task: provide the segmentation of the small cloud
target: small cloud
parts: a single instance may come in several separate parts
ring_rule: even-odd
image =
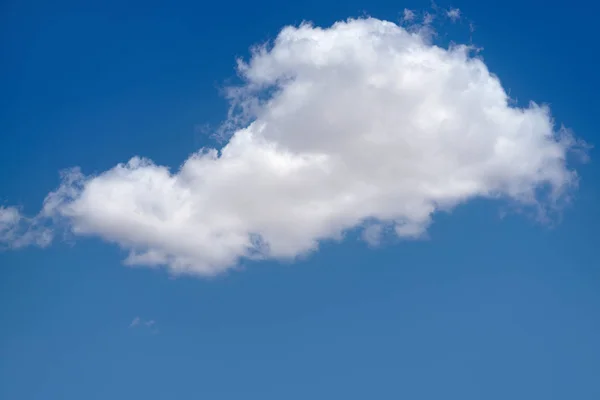
[[[407,22],[410,21],[414,20],[415,16],[415,15],[414,11],[405,8],[403,12],[403,16],[402,20]]]
[[[449,18],[454,22],[460,19],[461,17],[461,13],[460,9],[456,8],[452,8],[448,10],[447,10],[446,14],[448,18]]]
[[[373,224],[365,228],[362,233],[362,239],[366,241],[370,247],[376,247],[380,245],[381,237],[383,232],[383,228],[381,224]]]
[[[139,317],[135,317],[131,322],[129,325],[129,328],[145,328],[150,329],[151,333],[156,334],[158,333],[158,329],[156,326],[156,321],[152,319],[148,320],[144,320],[144,319]]]
[[[31,218],[25,217],[17,207],[10,207],[0,206],[0,250],[5,249],[17,249],[32,245],[44,248],[50,244],[53,238],[53,234],[51,230],[40,223],[40,217],[38,216]]]
[[[140,317],[135,317],[132,321],[129,326],[129,328],[131,328],[135,327],[139,325],[141,321]]]
[[[436,16],[428,12],[427,11],[424,15],[423,20],[423,25],[431,25],[435,17]]]

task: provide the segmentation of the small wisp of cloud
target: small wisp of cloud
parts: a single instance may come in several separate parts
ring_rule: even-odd
[[[435,15],[431,13],[427,12],[424,14],[423,21],[423,25],[431,25],[434,19],[435,19]]]
[[[446,16],[454,22],[455,22],[461,18],[461,13],[460,9],[456,8],[452,8],[446,11]]]
[[[156,334],[158,333],[158,329],[156,326],[156,321],[152,319],[146,320],[138,316],[137,316],[130,322],[129,327],[130,329],[139,328],[143,328],[148,329],[152,332],[150,333]]]
[[[405,8],[403,11],[403,15],[402,20],[406,22],[414,21],[415,15],[414,11]]]
[[[17,249],[32,245],[43,248],[48,246],[51,242],[53,237],[52,231],[39,223],[39,217],[29,218],[22,215],[18,207],[13,207],[0,206],[0,249],[6,248],[13,249]]]

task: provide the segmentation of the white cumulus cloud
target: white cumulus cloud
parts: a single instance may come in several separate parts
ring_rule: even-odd
[[[364,228],[363,239],[377,245],[381,233],[390,231],[401,237],[415,238],[424,234],[437,210],[446,210],[475,198],[503,198],[529,206],[558,201],[576,182],[576,174],[566,166],[566,156],[574,141],[564,130],[555,127],[548,108],[532,103],[525,108],[513,108],[498,78],[465,45],[442,49],[430,43],[424,35],[378,19],[366,18],[339,22],[326,29],[307,24],[283,29],[272,44],[255,48],[249,60],[238,62],[238,71],[244,83],[230,91],[234,106],[224,127],[231,128],[246,120],[247,124],[231,131],[228,142],[220,149],[200,149],[175,171],[138,156],[96,176],[86,176],[76,169],[65,174],[61,186],[47,197],[42,215],[66,222],[74,234],[99,236],[128,250],[127,264],[164,265],[176,273],[214,275],[237,265],[241,259],[290,259],[317,249],[321,240],[340,240],[349,229]]]

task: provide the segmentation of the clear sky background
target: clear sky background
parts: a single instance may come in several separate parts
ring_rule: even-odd
[[[264,261],[215,277],[173,277],[163,268],[124,267],[124,251],[95,237],[60,241],[45,249],[34,247],[0,253],[0,399],[309,399],[600,399],[600,263],[598,259],[600,173],[593,148],[587,164],[573,164],[582,180],[572,202],[553,229],[514,212],[503,218],[501,202],[471,200],[448,214],[435,215],[426,240],[392,242],[375,249],[352,237],[340,244],[324,244],[319,251],[292,263]],[[200,147],[215,144],[200,126],[216,127],[226,117],[227,103],[217,89],[235,76],[235,56],[247,57],[250,45],[274,38],[283,26],[309,20],[321,26],[364,14],[396,22],[404,9],[426,10],[429,2],[352,1],[254,2],[96,2],[7,1],[1,2],[0,16],[0,203],[20,206],[28,216],[37,213],[46,195],[60,184],[58,170],[79,165],[86,174],[104,171],[138,154],[174,168]],[[600,8],[579,0],[569,2],[507,1],[493,3],[465,0],[439,6],[461,8],[464,18],[442,32],[468,38],[468,21],[475,23],[474,42],[483,48],[484,61],[521,105],[530,100],[550,104],[554,118],[591,144],[598,144],[599,76],[596,25]]]

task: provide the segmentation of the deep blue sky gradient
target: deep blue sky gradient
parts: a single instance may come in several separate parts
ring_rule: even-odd
[[[478,200],[436,217],[425,241],[395,243],[374,251],[353,238],[340,245],[325,244],[320,251],[294,264],[260,263],[214,279],[172,278],[163,270],[122,266],[123,252],[97,239],[78,238],[75,244],[58,241],[49,248],[0,253],[0,399],[148,399],[382,399],[465,400],[600,399],[600,233],[600,169],[593,149],[590,164],[575,164],[581,176],[581,186],[559,225],[551,230],[517,214],[501,218],[502,205]],[[22,205],[25,213],[36,214],[46,194],[59,184],[58,170],[79,165],[86,174],[100,172],[137,154],[176,168],[188,155],[203,145],[214,145],[199,126],[218,126],[228,106],[217,90],[234,77],[235,56],[247,56],[250,45],[275,37],[280,27],[310,19],[321,26],[366,13],[382,19],[397,20],[403,8],[426,9],[430,2],[353,1],[253,2],[163,2],[153,1],[55,2],[7,0],[0,5],[0,205]],[[596,35],[598,7],[579,0],[557,3],[511,0],[492,5],[482,1],[439,2],[440,7],[456,6],[475,24],[474,43],[483,47],[483,58],[521,105],[531,100],[550,104],[555,118],[588,142],[598,144],[600,48]],[[135,316],[156,321],[156,329],[127,327]],[[460,38],[468,37],[466,26],[448,26],[446,31]]]

